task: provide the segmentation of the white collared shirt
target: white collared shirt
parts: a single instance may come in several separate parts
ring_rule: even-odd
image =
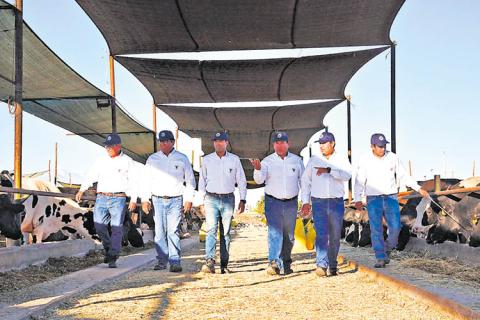
[[[261,161],[261,170],[254,170],[254,179],[257,184],[265,183],[265,193],[279,199],[289,199],[298,195],[300,187],[300,180],[304,170],[304,166],[302,158],[292,153],[289,152],[283,160],[278,154],[274,153],[268,156]]]
[[[173,149],[168,156],[161,151],[156,152],[149,157],[144,167],[143,173],[142,186],[143,190],[142,195],[142,202],[147,202],[152,195],[159,196],[177,197],[183,195],[186,202],[192,202],[196,183],[192,167],[186,155]]]
[[[310,203],[311,197],[324,199],[331,198],[343,198],[345,195],[345,182],[351,178],[351,166],[347,158],[340,156],[336,151],[327,159],[324,155],[311,157],[302,178],[302,182],[301,186],[302,190],[302,204]],[[331,167],[330,173],[322,173],[321,175],[317,175],[317,168],[321,168]]]
[[[203,200],[206,192],[221,194],[233,193],[235,189],[235,184],[237,184],[240,196],[240,200],[246,200],[246,177],[242,166],[239,157],[234,154],[228,152],[221,158],[214,152],[203,157],[199,180],[199,197]]]
[[[97,160],[89,171],[85,179],[80,188],[80,191],[86,191],[94,182],[98,182],[97,187],[97,192],[111,193],[124,192],[133,199],[131,201],[136,201],[138,195],[139,181],[141,172],[138,169],[138,167],[131,158],[123,153],[113,158],[106,153]]]
[[[387,150],[385,154],[382,158],[377,157],[371,152],[361,157],[358,164],[357,173],[355,184],[355,201],[362,201],[362,196],[385,195],[398,193],[399,184],[404,184],[417,191],[421,188],[412,177],[408,175],[404,167],[397,157],[397,155]]]

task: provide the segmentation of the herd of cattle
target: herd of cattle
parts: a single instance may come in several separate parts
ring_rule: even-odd
[[[75,238],[98,239],[93,222],[93,213],[91,209],[82,207],[73,200],[62,198],[29,196],[17,202],[12,201],[10,195],[0,194],[0,233],[10,239],[21,239],[26,234],[31,234],[34,242],[56,241]],[[432,244],[441,243],[448,240],[468,244],[474,247],[480,247],[480,193],[471,192],[442,196],[434,196],[432,202],[418,198],[413,198],[406,201],[400,201],[402,228],[400,235],[398,249],[403,251],[411,236],[425,237],[427,242]],[[358,211],[347,206],[345,213],[343,234],[344,240],[354,246],[364,247],[371,245],[370,230],[367,211]],[[133,223],[129,213],[127,211],[124,226],[124,245],[130,244],[136,247],[144,246],[141,233]],[[480,186],[480,177],[474,177],[462,181],[455,179],[447,179],[441,180],[441,189],[445,190]],[[57,187],[49,183],[33,179],[27,179],[24,184],[24,189],[54,192],[60,192]],[[421,183],[428,191],[433,191],[433,180]],[[201,219],[195,214],[196,220]],[[200,225],[202,221],[195,221]]]

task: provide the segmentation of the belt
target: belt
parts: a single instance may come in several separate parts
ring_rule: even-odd
[[[337,197],[323,198],[311,197],[312,201],[313,199],[316,200],[336,200],[340,201],[341,199],[343,202],[344,198],[342,197]]]
[[[217,197],[230,197],[234,195],[234,193],[220,194],[216,193],[212,193],[207,191],[206,194],[210,196]]]
[[[291,201],[297,199],[298,196],[293,197],[288,199],[280,199],[275,197],[268,194],[265,194],[265,196],[271,198],[282,202],[286,202]]]
[[[177,196],[166,196],[152,195],[154,197],[164,199],[171,199],[181,197],[181,195]]]
[[[126,197],[126,193],[124,192],[117,192],[111,193],[101,192],[97,192],[98,195],[101,195],[111,197]]]

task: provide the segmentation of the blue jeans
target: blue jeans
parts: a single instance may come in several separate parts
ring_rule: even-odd
[[[401,229],[400,212],[397,194],[390,195],[368,196],[367,199],[367,207],[371,231],[371,239],[376,259],[386,259],[386,251],[396,248],[398,241],[398,237]],[[387,224],[388,230],[387,246],[385,246],[382,218],[384,216]]]
[[[213,195],[207,194],[205,198],[206,231],[207,234],[206,239],[206,245],[205,249],[206,253],[206,259],[215,259],[216,252],[217,230],[220,227],[220,253],[221,265],[225,267],[228,265],[229,257],[229,250],[231,238],[230,237],[231,221],[233,216],[235,199],[233,194],[229,195]]]
[[[268,258],[270,262],[275,261],[280,268],[290,267],[292,262],[291,253],[294,243],[294,233],[298,207],[298,201],[296,197],[288,201],[281,201],[269,196],[265,196],[265,212],[268,229],[268,240],[269,254]]]
[[[183,197],[177,197],[169,199],[164,199],[160,197],[153,196],[152,200],[154,208],[155,235],[154,239],[158,262],[166,265],[167,261],[172,265],[175,264],[180,264],[181,250],[179,233],[182,213]]]
[[[123,233],[123,224],[126,211],[126,197],[112,197],[98,194],[96,200],[94,208],[94,222],[96,231],[102,242],[104,248],[107,255],[112,256],[118,256],[121,248]],[[111,236],[108,228],[109,223],[111,227]]]
[[[341,231],[343,226],[344,206],[343,198],[332,198],[326,199],[312,198],[312,204],[313,218],[316,235],[315,243],[316,255],[316,266],[324,268],[328,268],[331,270],[337,270],[337,258],[340,246]]]

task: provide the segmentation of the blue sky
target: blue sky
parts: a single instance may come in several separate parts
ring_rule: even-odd
[[[463,178],[472,175],[472,166],[474,159],[480,167],[480,149],[477,141],[480,112],[476,95],[480,82],[476,74],[480,69],[478,35],[480,24],[477,14],[480,10],[480,0],[407,0],[393,24],[391,38],[397,42],[397,152],[405,164],[411,159],[413,166],[413,174],[416,179],[430,178],[435,173]],[[86,15],[73,0],[24,0],[24,18],[36,33],[66,62],[88,80],[105,91],[109,93],[108,50],[103,37]],[[388,50],[367,64],[355,75],[346,88],[346,94],[352,95],[353,158],[369,150],[369,136],[375,132],[383,132],[390,137],[390,63]],[[53,159],[54,142],[59,142],[59,166],[61,171],[77,173],[80,177],[103,149],[79,137],[67,136],[67,132],[25,113],[24,118],[24,172],[46,170],[49,159]],[[122,105],[139,120],[151,128],[152,98],[145,88],[120,65],[116,64],[116,85],[117,97]],[[13,169],[13,120],[4,104],[0,104],[0,168]],[[346,104],[342,103],[327,115],[325,122],[337,137],[337,144],[339,152],[346,153]],[[175,123],[160,111],[158,117],[158,128],[175,129]],[[192,147],[188,138],[180,136],[180,148],[188,154]],[[298,50],[286,55],[305,55],[318,52],[314,50]],[[274,51],[265,53],[274,56],[286,53]],[[197,54],[194,58],[205,57]]]

